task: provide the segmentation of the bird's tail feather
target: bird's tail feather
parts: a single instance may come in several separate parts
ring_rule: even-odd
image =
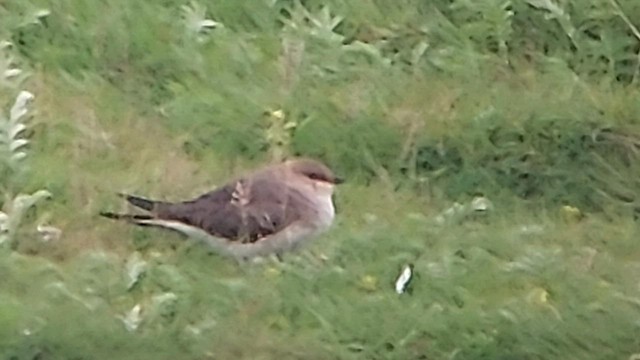
[[[205,239],[209,237],[204,231],[195,227],[183,223],[178,221],[166,220],[161,219],[148,215],[127,214],[123,214],[108,212],[99,212],[100,215],[109,219],[122,220],[138,226],[149,227],[157,227],[173,231],[188,236],[198,236]]]
[[[139,221],[150,220],[154,218],[150,215],[127,214],[123,214],[103,211],[98,214],[106,218],[117,220],[123,220],[135,223],[138,223]]]
[[[149,211],[153,211],[160,202],[128,194],[120,193],[118,195],[122,197],[127,200],[130,204],[139,208]]]
[[[159,216],[158,211],[162,212],[170,203],[160,201],[156,201],[124,193],[118,193],[118,196],[123,198],[132,205],[136,207],[150,212],[152,214],[127,214],[104,211],[100,212],[99,215],[106,218],[117,220],[122,220],[131,223],[144,226],[151,226],[153,221],[163,216]]]

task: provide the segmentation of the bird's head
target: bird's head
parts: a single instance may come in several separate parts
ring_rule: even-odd
[[[335,185],[342,183],[344,179],[335,175],[332,170],[322,163],[316,160],[305,158],[297,158],[295,159],[287,160],[284,164],[287,169],[300,181],[313,185],[314,188],[319,189],[325,189],[332,192]]]

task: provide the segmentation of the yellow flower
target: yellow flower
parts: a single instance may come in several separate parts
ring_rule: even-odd
[[[573,206],[568,205],[564,205],[561,209],[561,213],[564,220],[568,222],[576,222],[580,221],[583,217],[583,215],[579,209]]]
[[[358,283],[358,287],[364,290],[369,291],[376,291],[378,288],[378,280],[376,277],[369,275],[365,275],[360,278],[360,279]]]
[[[269,267],[265,269],[265,275],[271,278],[275,278],[280,276],[281,275],[281,271],[278,269],[274,267]]]
[[[277,109],[279,110],[272,111],[271,114],[273,117],[281,120],[285,118],[284,111],[281,109]]]

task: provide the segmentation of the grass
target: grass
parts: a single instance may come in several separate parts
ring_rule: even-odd
[[[27,212],[15,234],[15,249],[0,250],[0,358],[5,359],[276,359],[575,359],[636,358],[640,352],[638,308],[640,304],[638,228],[634,216],[638,208],[638,41],[633,20],[640,17],[635,1],[590,1],[586,8],[570,2],[510,1],[355,2],[313,1],[215,2],[133,2],[113,0],[94,5],[79,1],[9,0],[0,5],[0,38],[14,43],[1,54],[29,77],[0,82],[2,114],[7,113],[20,89],[36,94],[23,137],[30,141],[19,171],[3,171],[3,211],[9,211],[16,195],[45,189],[53,195]],[[284,262],[235,263],[175,235],[151,229],[137,229],[97,218],[98,211],[124,206],[114,194],[121,191],[175,200],[194,196],[282,153],[318,156],[350,180],[336,194],[338,216],[334,228],[305,251],[287,256]],[[480,193],[493,202],[490,211],[442,216],[456,202],[467,205]],[[392,287],[403,266],[412,263],[416,272],[408,294],[396,294]],[[44,241],[36,226],[49,225],[62,230],[59,239]],[[223,24],[213,29],[203,25],[208,18]],[[285,115],[281,124],[273,115],[277,109]]]
[[[240,266],[208,253],[205,249],[160,232],[114,229],[109,239],[130,243],[132,237],[145,243],[139,250],[149,269],[135,287],[127,292],[125,256],[102,250],[85,252],[59,264],[15,253],[3,259],[5,298],[22,300],[3,301],[4,348],[7,356],[65,358],[115,356],[119,358],[230,358],[417,358],[424,355],[428,358],[582,358],[633,354],[637,349],[637,290],[629,273],[637,270],[636,224],[612,224],[592,217],[577,223],[558,222],[554,213],[534,218],[518,209],[498,210],[488,218],[472,219],[453,225],[425,226],[425,217],[381,213],[375,221],[352,226],[342,220],[331,234],[313,247],[329,259],[289,256],[284,263],[270,262]],[[392,284],[402,265],[413,262],[416,274],[410,294],[399,295],[392,292]],[[117,316],[126,314],[136,304],[143,304],[142,323],[137,331],[129,334]],[[175,300],[161,305],[154,298],[168,293],[175,294]],[[536,223],[541,229],[528,233],[521,227]]]

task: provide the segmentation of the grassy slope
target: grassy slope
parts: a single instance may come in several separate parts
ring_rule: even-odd
[[[578,76],[555,56],[526,62],[525,45],[514,50],[515,71],[501,64],[499,56],[444,36],[458,33],[416,2],[397,7],[369,2],[331,7],[347,18],[340,32],[364,40],[390,29],[397,31],[398,63],[386,67],[377,56],[345,54],[333,43],[304,35],[306,60],[292,70],[298,80],[292,84],[279,72],[281,35],[274,10],[262,5],[207,4],[213,17],[227,26],[202,45],[183,36],[176,3],[111,1],[101,6],[69,0],[50,5],[45,1],[9,1],[0,15],[9,20],[1,25],[32,74],[25,87],[37,95],[28,173],[19,181],[23,192],[45,187],[55,196],[32,213],[20,234],[20,249],[0,256],[0,357],[22,359],[302,358],[545,359],[626,358],[639,351],[638,324],[640,255],[636,223],[623,211],[595,212],[578,222],[563,217],[557,200],[592,205],[594,184],[581,158],[567,155],[572,134],[612,126],[634,129],[638,113],[637,88],[611,84],[612,73]],[[283,107],[292,120],[312,119],[293,136],[293,151],[322,157],[353,180],[336,195],[340,215],[334,229],[311,247],[327,259],[306,252],[285,261],[240,266],[168,233],[130,228],[96,218],[98,210],[122,206],[112,194],[121,190],[175,199],[192,196],[265,159],[263,110]],[[454,200],[468,202],[474,190],[490,194],[496,208],[486,217],[455,219],[444,225],[435,224],[434,217]],[[403,63],[415,41],[415,26],[423,20],[432,25],[432,50],[417,66]],[[517,186],[499,182],[524,166],[530,174],[552,173],[530,186],[545,191],[523,200]],[[454,172],[456,161],[440,155],[427,159],[427,172],[410,160],[438,144],[458,152],[466,164]],[[147,273],[133,289],[127,290],[126,261],[136,249],[148,263]],[[402,265],[412,262],[417,274],[411,295],[396,296],[391,286]],[[601,175],[621,192],[634,192],[637,166],[615,167],[621,176]],[[44,219],[64,231],[60,241],[41,243],[32,226]],[[45,27],[22,25],[27,14],[39,5],[53,9]],[[141,303],[143,322],[135,333],[127,332],[119,317]],[[534,136],[513,142],[521,134],[544,133],[557,128],[559,141],[546,143]],[[503,149],[490,144],[485,133],[494,128],[506,129]],[[530,153],[534,161],[517,163],[500,177],[503,164]],[[436,72],[442,49],[454,50]],[[514,33],[512,43],[529,37]],[[521,228],[536,225],[530,234]],[[466,14],[460,9],[448,18]],[[446,48],[447,40],[459,47]]]

